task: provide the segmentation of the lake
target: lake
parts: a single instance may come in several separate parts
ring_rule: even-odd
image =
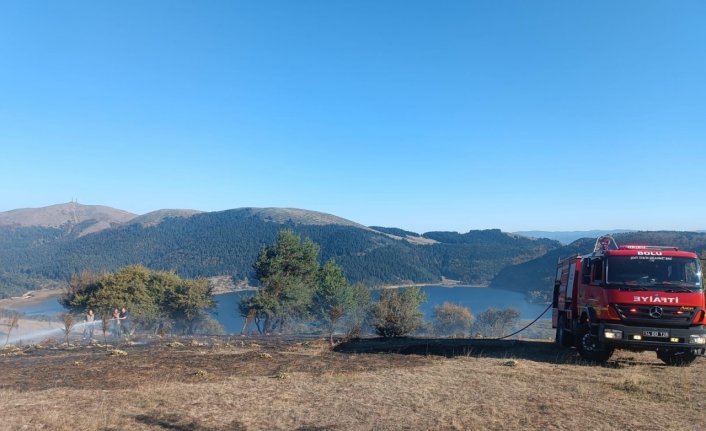
[[[457,304],[470,308],[474,315],[477,315],[490,307],[501,308],[513,307],[519,311],[522,319],[533,319],[540,315],[547,305],[542,304],[535,304],[527,302],[523,294],[512,291],[486,288],[462,287],[424,286],[422,290],[427,296],[427,300],[422,306],[422,310],[427,319],[431,318],[433,308],[446,302]],[[253,295],[255,291],[241,291],[215,295],[217,307],[212,314],[224,328],[226,333],[240,333],[245,320],[238,314],[238,304],[242,295]],[[44,315],[54,317],[66,310],[59,304],[56,297],[47,297],[47,298],[24,303],[20,302],[3,307],[24,313],[29,317]],[[549,318],[552,314],[546,313],[544,319]]]
[[[58,294],[55,296],[50,295],[42,299],[12,300],[12,303],[2,306],[3,309],[12,310],[23,313],[28,317],[47,316],[54,317],[62,313],[66,312],[66,310],[58,301]]]
[[[486,288],[464,287],[423,286],[421,290],[427,295],[427,300],[422,306],[422,310],[426,318],[430,320],[434,306],[448,302],[468,307],[475,316],[491,307],[501,308],[513,307],[519,311],[522,319],[528,319],[533,320],[545,310],[547,304],[535,304],[526,302],[524,294],[512,291]],[[255,291],[243,291],[216,295],[217,307],[213,315],[223,326],[227,333],[240,333],[245,320],[238,314],[238,304],[242,295],[253,295]],[[552,316],[548,311],[543,318],[548,318]]]

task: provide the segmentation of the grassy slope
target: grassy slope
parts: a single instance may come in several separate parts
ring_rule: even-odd
[[[689,368],[664,367],[651,353],[619,353],[607,367],[590,366],[577,359],[573,350],[557,349],[547,342],[509,342],[493,345],[463,341],[433,342],[429,355],[391,353],[406,350],[402,344],[385,347],[374,341],[344,345],[340,352],[332,352],[322,341],[268,339],[208,339],[206,345],[167,347],[165,343],[125,348],[128,356],[110,356],[100,347],[71,350],[28,350],[24,355],[0,357],[0,405],[4,406],[2,426],[11,429],[172,429],[176,430],[375,429],[700,429],[706,404],[706,360],[700,359]],[[420,349],[426,342],[413,341]],[[507,366],[511,358],[516,366]]]

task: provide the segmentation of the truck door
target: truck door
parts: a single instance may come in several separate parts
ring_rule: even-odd
[[[566,303],[565,308],[569,307],[573,299],[573,294],[574,288],[573,290],[575,280],[576,270],[576,262],[572,262],[569,267],[568,281],[565,287],[565,293]]]

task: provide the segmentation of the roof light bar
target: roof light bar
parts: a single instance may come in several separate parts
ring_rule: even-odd
[[[663,250],[678,251],[678,247],[670,246],[655,246],[635,245],[622,245],[617,248],[623,250]]]

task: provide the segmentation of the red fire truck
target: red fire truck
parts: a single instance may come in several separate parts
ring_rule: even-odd
[[[644,351],[655,351],[659,359],[670,365],[687,365],[706,352],[706,307],[702,272],[698,256],[694,253],[681,251],[674,247],[631,245],[618,246],[611,236],[597,238],[593,253],[566,258],[559,261],[554,289],[552,324],[556,331],[556,344],[568,347],[574,345],[582,357],[590,361],[603,362],[608,360],[616,348]]]

